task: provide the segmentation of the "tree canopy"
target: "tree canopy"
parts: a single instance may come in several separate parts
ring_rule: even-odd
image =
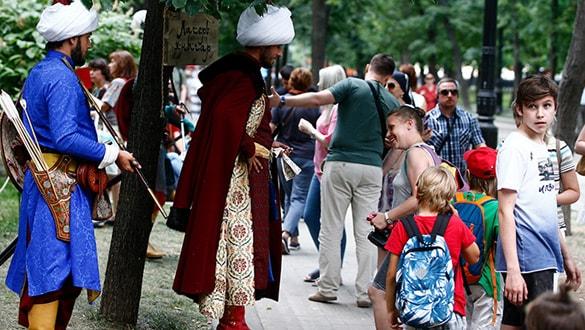
[[[39,61],[43,58],[45,41],[36,30],[36,26],[40,18],[40,14],[46,6],[45,3],[34,0],[4,0],[0,9],[0,61],[0,88],[13,95],[17,94],[20,90],[29,70]],[[92,35],[92,47],[89,52],[87,59],[98,57],[107,58],[108,54],[119,49],[126,49],[135,56],[139,58],[142,42],[137,33],[132,33],[130,28],[132,9],[123,5],[115,9],[100,11],[100,27]]]
[[[435,1],[431,0],[411,1],[389,0],[326,0],[329,10],[329,21],[326,45],[326,55],[329,62],[359,69],[368,61],[370,56],[377,52],[387,52],[400,62],[419,63],[426,66],[432,56],[437,59],[438,69],[442,68],[448,73],[453,71],[455,65],[452,50],[453,45],[450,41],[444,23],[446,18],[454,30],[457,42],[462,51],[463,65],[470,65],[477,68],[481,57],[483,13],[483,2],[470,0]],[[500,0],[498,6],[498,27],[503,30],[503,65],[510,68],[514,65],[513,50],[513,33],[517,28],[520,38],[520,56],[526,70],[534,72],[541,68],[549,67],[549,49],[556,49],[559,69],[566,56],[570,40],[577,2],[573,0],[558,0],[556,13],[551,10],[551,3],[556,1],[520,1]],[[292,46],[302,50],[310,47],[311,17],[311,0],[290,0],[287,4],[292,8],[297,36]],[[299,64],[305,63],[301,57],[292,59]],[[553,29],[556,33],[556,38],[551,41],[550,36]]]

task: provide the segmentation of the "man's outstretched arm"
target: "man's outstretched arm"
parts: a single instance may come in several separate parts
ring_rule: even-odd
[[[313,108],[318,107],[322,105],[332,104],[336,103],[332,93],[328,90],[324,90],[319,92],[310,92],[292,96],[288,94],[284,99],[285,103],[281,104],[281,96],[272,88],[272,93],[269,97],[271,107],[276,107],[280,105],[284,105],[291,107],[302,107]]]

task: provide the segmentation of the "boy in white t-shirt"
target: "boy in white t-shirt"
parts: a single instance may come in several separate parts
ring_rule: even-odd
[[[556,192],[553,175],[553,165],[549,157],[544,137],[556,113],[556,100],[559,89],[552,80],[544,76],[533,76],[523,80],[518,88],[514,106],[514,111],[520,122],[517,131],[511,133],[504,142],[498,154],[496,170],[499,207],[498,211],[500,226],[496,257],[496,270],[503,273],[505,281],[504,300],[504,310],[501,329],[520,329],[525,323],[524,305],[543,293],[553,289],[553,275],[566,269],[567,281],[576,289],[581,283],[580,273],[569,256],[565,246],[561,249],[556,208]]]

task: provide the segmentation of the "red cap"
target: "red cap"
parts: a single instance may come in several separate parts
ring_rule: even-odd
[[[467,164],[468,169],[472,175],[481,179],[486,179],[495,178],[496,174],[495,168],[496,164],[497,152],[496,150],[488,147],[482,147],[465,152],[463,157]]]

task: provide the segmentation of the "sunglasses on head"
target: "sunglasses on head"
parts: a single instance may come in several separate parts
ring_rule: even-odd
[[[439,92],[442,96],[448,96],[450,92],[453,96],[458,96],[458,90],[456,89],[444,89]]]

